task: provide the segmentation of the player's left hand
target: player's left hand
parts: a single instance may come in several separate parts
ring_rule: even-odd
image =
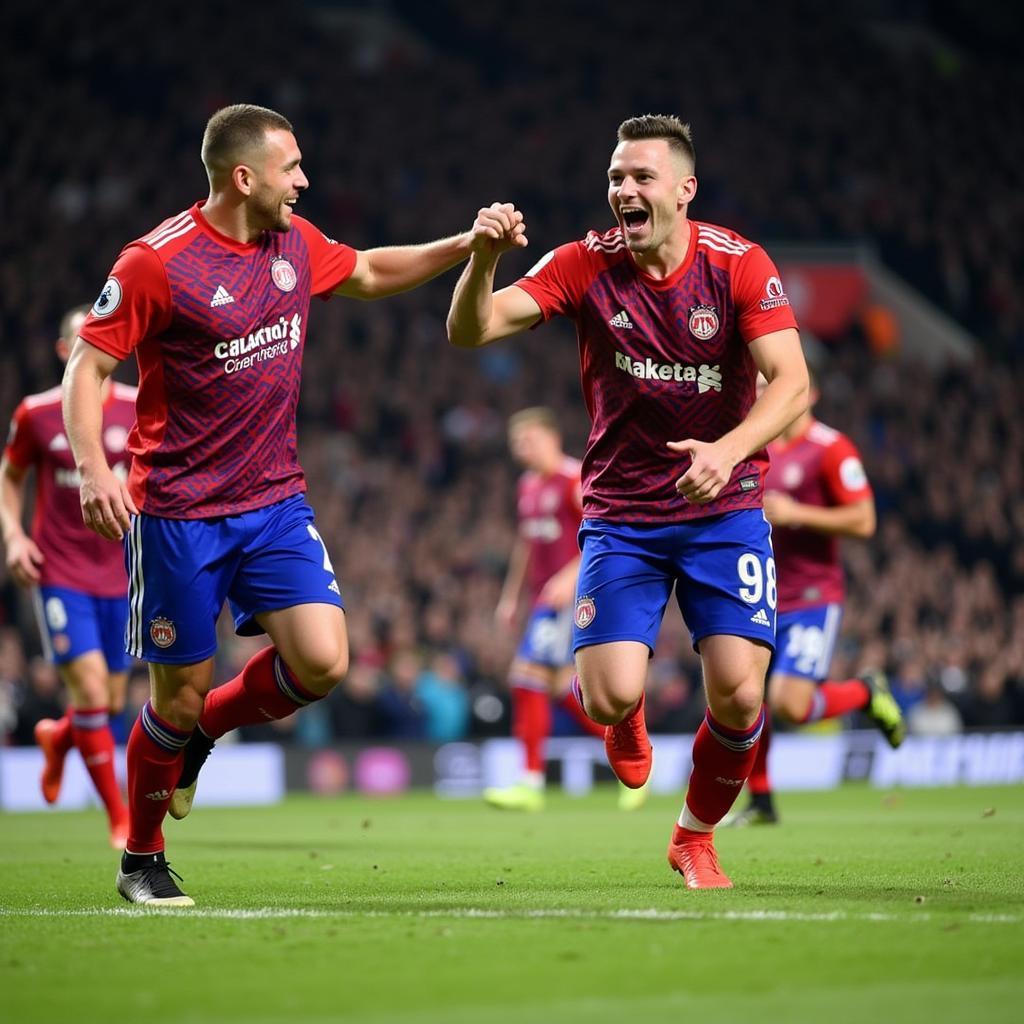
[[[676,481],[676,491],[688,500],[700,504],[712,502],[727,484],[737,460],[717,442],[710,443],[691,439],[667,443],[667,447],[677,453],[690,455],[691,463],[685,474]]]
[[[559,611],[575,601],[576,575],[576,568],[574,563],[572,573],[566,574],[559,572],[552,576],[545,584],[541,590],[538,599],[539,603]]]
[[[799,503],[786,493],[777,491],[768,491],[764,496],[764,513],[770,524],[776,527],[790,527],[800,525],[799,516]]]

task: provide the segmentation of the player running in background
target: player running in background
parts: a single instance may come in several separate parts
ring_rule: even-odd
[[[517,488],[518,532],[495,617],[508,629],[515,623],[523,592],[528,596],[530,612],[521,643],[509,671],[514,735],[522,742],[525,765],[521,781],[511,787],[484,790],[485,801],[499,809],[536,811],[544,807],[545,763],[544,746],[551,732],[551,699],[557,699],[586,733],[603,738],[606,729],[585,715],[569,689],[572,672],[572,613],[579,559],[577,536],[582,515],[581,462],[564,454],[557,418],[549,408],[537,407],[520,410],[509,420],[509,443],[513,456],[525,469]],[[623,789],[619,800],[623,809],[633,809],[642,803],[647,791]]]
[[[574,628],[578,694],[586,713],[606,726],[606,750],[615,773],[627,786],[640,787],[650,775],[651,752],[643,714],[643,695],[649,657],[673,587],[702,662],[709,709],[696,737],[688,793],[668,847],[669,862],[691,888],[730,887],[713,847],[713,830],[732,805],[750,771],[763,721],[764,680],[774,642],[776,592],[769,528],[761,510],[767,443],[807,408],[807,375],[796,324],[777,272],[764,250],[728,229],[690,220],[686,213],[697,189],[690,129],[674,117],[646,115],[622,122],[608,172],[608,201],[619,225],[550,251],[516,284],[493,293],[495,270],[502,252],[526,243],[522,216],[511,207],[494,204],[488,212],[494,236],[480,235],[454,293],[448,320],[449,340],[473,348],[512,335],[560,313],[575,320],[579,341],[583,389],[593,425],[583,463],[584,515]],[[770,382],[761,397],[754,395],[758,368]]]
[[[206,126],[201,153],[210,183],[209,198],[170,218],[122,250],[76,341],[65,375],[64,416],[82,482],[81,501],[84,522],[106,538],[126,538],[130,604],[129,651],[150,663],[151,692],[128,742],[130,833],[117,878],[117,890],[131,903],[192,906],[167,867],[162,824],[168,810],[182,818],[191,807],[198,772],[216,739],[239,726],[283,718],[328,694],[348,670],[348,645],[340,589],[305,495],[306,485],[297,457],[296,420],[301,362],[312,296],[374,299],[412,289],[465,259],[482,224],[456,237],[427,244],[357,251],[328,238],[292,210],[308,186],[291,124],[277,112],[243,103],[217,111]],[[111,473],[101,451],[101,382],[134,350],[141,371],[136,420],[128,442],[134,458],[127,485]],[[226,597],[240,635],[269,634],[273,643],[256,654],[238,676],[212,691],[217,618]]]
[[[76,746],[107,813],[111,845],[124,849],[129,821],[115,775],[114,744],[108,718],[122,709],[130,660],[124,649],[124,632],[128,614],[126,577],[121,546],[97,536],[83,524],[79,503],[79,478],[61,416],[61,388],[24,398],[16,409],[0,467],[0,519],[8,572],[18,585],[32,589],[45,653],[55,662],[70,699],[67,713],[60,720],[44,719],[35,725],[35,736],[45,758],[40,787],[47,803],[54,804],[59,796],[66,755]],[[102,459],[121,480],[127,477],[129,457],[126,451],[128,431],[135,419],[135,388],[107,379],[100,390]],[[66,361],[89,306],[71,308],[62,319],[56,349],[61,361]],[[30,534],[22,526],[29,469],[35,470],[33,519]]]
[[[729,825],[764,824],[777,822],[768,769],[772,715],[791,724],[806,724],[860,710],[868,715],[893,747],[898,747],[906,735],[901,712],[890,692],[885,674],[873,670],[857,678],[839,681],[826,679],[839,633],[845,594],[839,542],[842,537],[870,538],[876,530],[874,498],[858,451],[850,438],[815,419],[809,408],[768,447],[771,463],[765,483],[765,513],[772,527],[778,578],[778,616],[776,650],[769,672],[765,721],[749,781],[750,805],[730,817]],[[811,405],[817,401],[819,391],[811,378]]]

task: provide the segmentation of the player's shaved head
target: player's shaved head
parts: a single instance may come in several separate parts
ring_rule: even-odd
[[[252,163],[262,155],[266,142],[266,136],[269,131],[281,130],[294,134],[292,126],[284,116],[268,108],[249,104],[236,104],[218,110],[210,119],[205,129],[202,146],[201,157],[211,183],[216,179],[222,179],[240,164]]]
[[[66,311],[60,321],[59,338],[69,344],[73,343],[77,334],[76,323],[75,325],[76,318],[86,316],[92,307],[88,304],[83,304],[74,306]]]
[[[556,434],[561,434],[556,414],[548,407],[537,406],[523,409],[515,413],[509,418],[508,427],[510,433],[519,427],[526,425],[539,425]]]
[[[689,174],[693,174],[695,169],[695,152],[690,125],[673,115],[644,114],[627,119],[619,125],[617,136],[619,142],[659,139],[667,142],[672,153],[686,163]]]

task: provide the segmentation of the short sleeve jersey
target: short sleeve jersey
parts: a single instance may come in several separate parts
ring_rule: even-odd
[[[765,484],[767,490],[784,492],[800,503],[828,507],[852,504],[872,497],[872,490],[867,479],[858,450],[847,436],[817,421],[813,421],[802,435],[789,441],[776,440],[769,447],[771,465]],[[804,528],[774,527],[772,533],[778,580],[778,611],[782,613],[824,603],[841,603],[844,599],[844,583],[839,538]]]
[[[668,449],[665,443],[689,438],[714,442],[745,419],[755,399],[756,368],[747,346],[750,340],[797,325],[776,269],[764,250],[727,229],[692,221],[690,243],[684,262],[665,280],[644,273],[633,260],[618,228],[558,247],[515,284],[535,299],[545,320],[558,314],[574,319],[579,342],[582,386],[592,425],[583,464],[584,517],[617,521],[662,523],[705,517],[760,505],[767,455],[762,449],[736,466],[729,483],[716,500],[705,505],[690,503],[675,491],[675,481],[685,472],[689,461]]]
[[[84,525],[80,504],[80,478],[65,431],[61,411],[61,388],[25,398],[15,410],[4,455],[11,464],[21,470],[35,469],[35,504],[30,534],[45,558],[40,570],[42,586],[65,587],[100,598],[121,597],[128,590],[121,543],[104,539]],[[128,434],[135,421],[135,388],[114,382],[103,405],[102,441],[108,464],[121,480],[128,478],[130,458],[126,449]]]
[[[217,517],[267,506],[306,489],[297,454],[296,419],[302,355],[312,294],[325,298],[353,273],[356,251],[325,237],[310,223],[293,214],[290,232],[265,232],[254,242],[242,244],[213,229],[197,204],[124,248],[80,332],[86,341],[118,359],[136,352],[140,376],[136,423],[128,439],[133,460],[128,487],[139,509],[156,516],[184,519]]]
[[[581,462],[567,456],[557,471],[548,475],[528,470],[520,478],[518,486],[517,507],[520,538],[527,544],[527,567],[526,584],[531,604],[536,602],[540,592],[548,580],[579,555],[577,536],[582,516],[581,497]]]

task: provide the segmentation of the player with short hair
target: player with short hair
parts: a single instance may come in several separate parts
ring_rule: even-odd
[[[127,837],[128,817],[116,778],[113,739],[108,718],[123,708],[127,675],[131,662],[124,649],[124,630],[127,617],[127,581],[120,546],[97,536],[84,526],[79,508],[79,480],[61,416],[61,389],[57,387],[25,398],[16,408],[0,466],[0,521],[8,571],[16,584],[32,590],[45,653],[56,665],[69,697],[68,711],[60,720],[44,719],[35,724],[35,738],[45,757],[40,786],[46,803],[53,804],[59,797],[66,756],[72,747],[77,748],[108,816],[110,843],[123,850]],[[135,388],[107,379],[100,390],[102,457],[116,477],[128,477],[127,435],[135,417]],[[56,350],[60,360],[66,361],[89,306],[68,309],[61,321]],[[22,526],[29,470],[35,470],[34,510],[30,534]]]
[[[906,735],[901,710],[890,692],[885,674],[872,670],[855,679],[833,680],[826,678],[838,638],[845,596],[839,540],[845,537],[868,539],[875,533],[876,517],[873,493],[856,446],[847,436],[817,420],[809,408],[768,446],[771,464],[765,483],[765,513],[772,526],[778,577],[778,617],[776,649],[769,672],[765,721],[749,781],[750,805],[730,817],[729,825],[770,824],[778,821],[768,770],[772,715],[791,724],[805,724],[860,711],[865,712],[895,749]],[[820,393],[811,374],[811,407],[816,403]]]
[[[633,788],[647,782],[652,756],[642,712],[648,660],[673,587],[703,665],[709,709],[696,738],[687,797],[669,844],[668,860],[690,888],[730,887],[713,847],[713,831],[734,801],[751,768],[761,727],[764,681],[775,635],[775,582],[769,529],[761,509],[767,443],[806,408],[807,376],[796,324],[776,269],[764,250],[729,229],[688,219],[687,210],[698,189],[690,128],[673,116],[645,115],[622,122],[608,172],[608,200],[618,226],[550,251],[518,282],[494,293],[495,268],[503,251],[526,243],[521,213],[499,203],[484,212],[501,237],[480,234],[455,290],[448,320],[449,339],[456,345],[475,348],[522,331],[557,314],[574,319],[579,340],[583,390],[593,424],[583,464],[584,514],[574,627],[578,695],[588,715],[606,725],[606,750],[618,778]],[[759,368],[770,384],[756,399],[755,378]]]
[[[509,449],[524,469],[517,486],[518,533],[495,614],[499,623],[509,629],[515,622],[524,591],[530,604],[529,618],[508,676],[512,702],[513,733],[523,744],[525,769],[519,782],[509,787],[485,789],[484,799],[498,809],[536,811],[544,807],[545,763],[544,746],[551,732],[551,700],[556,698],[586,733],[603,738],[605,728],[585,715],[569,689],[572,672],[572,611],[579,560],[577,537],[582,514],[581,461],[565,454],[557,417],[549,407],[531,407],[516,412],[508,422]],[[620,806],[631,811],[642,803],[647,790],[621,790]]]
[[[167,868],[162,823],[167,811],[182,818],[191,808],[198,772],[217,738],[242,725],[279,719],[327,695],[347,672],[348,646],[340,588],[304,493],[306,486],[297,455],[296,412],[311,296],[375,299],[414,288],[467,258],[476,233],[494,230],[480,221],[464,234],[426,244],[359,251],[328,238],[292,210],[309,184],[291,125],[281,114],[263,107],[238,103],[214,113],[206,127],[201,150],[210,185],[209,198],[171,217],[123,249],[78,336],[65,375],[64,418],[82,480],[81,501],[84,522],[108,539],[125,537],[130,587],[129,651],[149,663],[152,691],[128,742],[130,831],[116,885],[129,902],[161,906],[191,906]],[[141,370],[137,417],[128,442],[135,459],[126,485],[108,470],[100,446],[101,384],[133,350]],[[240,635],[269,634],[273,643],[256,654],[238,676],[212,692],[217,616],[226,597]]]

